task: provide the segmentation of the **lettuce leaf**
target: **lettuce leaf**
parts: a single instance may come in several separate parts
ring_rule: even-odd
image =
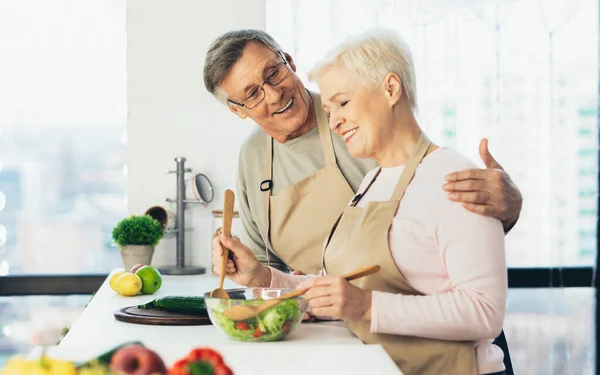
[[[226,317],[218,311],[214,311],[216,323],[227,335],[233,339],[244,341],[252,340],[261,341],[274,341],[282,339],[287,332],[284,332],[284,325],[286,321],[295,324],[301,317],[296,299],[288,299],[265,311],[253,318],[237,322]],[[260,333],[259,337],[254,337],[257,332],[257,327]],[[244,327],[244,329],[237,328]]]

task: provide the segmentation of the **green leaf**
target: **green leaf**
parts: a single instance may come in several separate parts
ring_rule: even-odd
[[[148,215],[133,215],[123,219],[113,228],[112,237],[115,243],[121,247],[129,245],[142,245],[153,246],[157,245],[164,235],[164,231],[160,223],[155,219]]]

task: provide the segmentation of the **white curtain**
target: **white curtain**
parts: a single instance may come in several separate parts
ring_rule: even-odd
[[[318,87],[306,80],[306,73],[330,48],[345,37],[373,27],[383,27],[397,29],[409,43],[415,59],[417,79],[418,120],[430,137],[439,144],[458,150],[483,166],[478,154],[479,140],[488,137],[491,151],[523,192],[524,204],[520,221],[507,237],[507,260],[510,267],[559,267],[595,264],[598,179],[598,0],[535,0],[473,1],[443,0],[267,0],[267,29],[296,61],[299,75],[310,89],[318,91]],[[592,288],[590,289],[510,290],[506,331],[516,371],[520,374],[592,374],[594,362],[594,309]]]

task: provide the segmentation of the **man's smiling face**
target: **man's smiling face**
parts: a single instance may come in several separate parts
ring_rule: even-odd
[[[296,68],[291,56],[273,51],[264,45],[256,42],[250,42],[245,46],[242,56],[233,66],[221,86],[231,101],[239,103],[247,104],[251,98],[263,96],[260,86],[267,79],[274,77],[279,69],[280,74],[285,74],[285,78],[278,84],[273,86],[268,83],[263,84],[264,98],[254,107],[250,109],[245,106],[240,106],[233,103],[228,104],[231,111],[244,119],[248,117],[252,119],[277,141],[281,143],[293,138],[301,131],[314,116],[311,112],[312,108],[312,101],[300,79],[295,74]]]

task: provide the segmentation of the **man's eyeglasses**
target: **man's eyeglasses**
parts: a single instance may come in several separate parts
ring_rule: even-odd
[[[288,63],[284,56],[279,52],[280,55],[283,59],[283,61],[274,66],[267,75],[263,83],[252,88],[246,98],[240,103],[229,99],[228,101],[233,104],[250,109],[253,109],[261,103],[265,96],[265,92],[263,86],[266,83],[272,86],[276,86],[282,82],[287,76],[289,72]]]

